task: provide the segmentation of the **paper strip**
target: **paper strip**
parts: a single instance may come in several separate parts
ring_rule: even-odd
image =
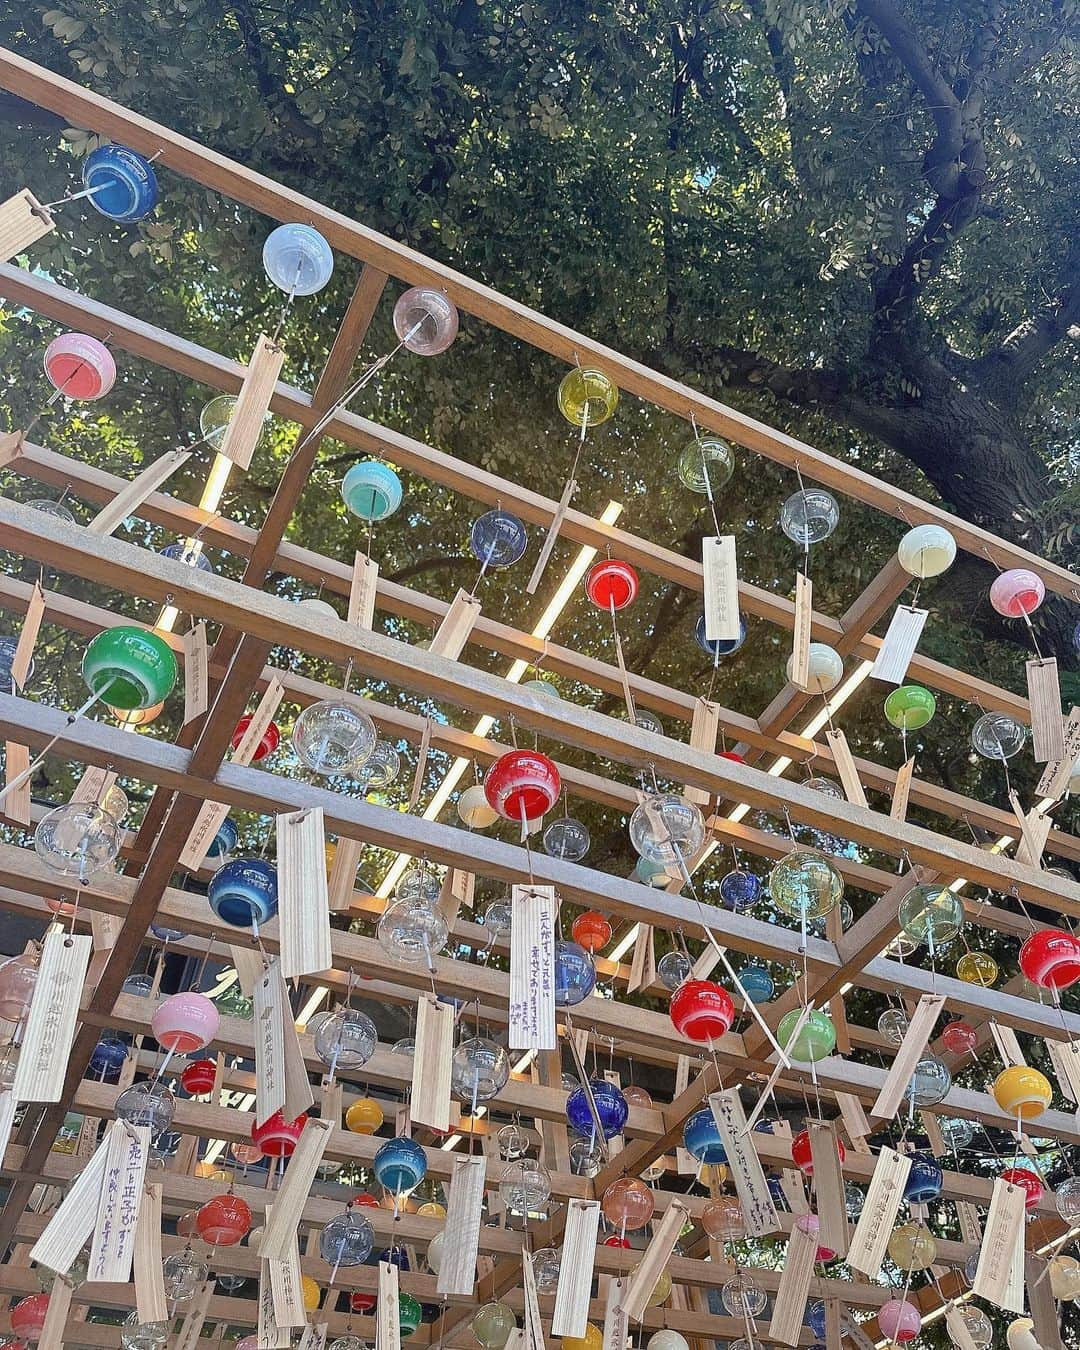
[[[1024,1189],[997,1178],[994,1182],[992,1196],[973,1286],[976,1295],[1004,1310],[1022,1314],[1024,1309],[1023,1238],[1025,1222],[1025,1194]]]
[[[813,603],[813,589],[811,579],[802,573],[797,573],[796,579],[792,658],[790,680],[799,689],[807,691],[809,687],[809,664]]]
[[[207,628],[205,622],[198,622],[183,637],[184,688],[185,698],[184,725],[206,712],[209,704]]]
[[[702,545],[705,633],[707,641],[736,641],[740,635],[739,598],[735,535],[702,538]]]
[[[587,1327],[596,1244],[600,1213],[600,1202],[591,1200],[570,1200],[568,1204],[559,1275],[551,1326],[552,1336],[584,1337]]]
[[[108,537],[151,496],[167,479],[190,459],[192,451],[183,449],[173,449],[165,452],[147,465],[134,479],[127,483],[99,513],[87,525],[87,532]]]
[[[278,884],[278,909],[281,971],[285,979],[323,972],[333,968],[329,911],[329,896],[325,863],[324,808],[318,807],[277,815],[276,821]]]
[[[880,1270],[911,1166],[910,1158],[887,1147],[882,1147],[867,1192],[865,1201],[849,1245],[847,1260],[849,1266],[873,1280],[879,1279]]]
[[[555,1022],[554,979],[554,954],[556,906],[554,887],[515,885],[512,889],[509,990],[509,1034],[508,1045],[511,1050],[536,1049],[555,1049],[558,1044]]]
[[[884,1120],[893,1119],[901,1103],[915,1067],[927,1044],[945,1002],[944,996],[922,995],[871,1111],[871,1116]]]
[[[708,1095],[708,1104],[725,1147],[727,1162],[742,1208],[747,1234],[752,1237],[760,1237],[779,1231],[781,1226],[752,1136],[746,1134],[746,1117],[737,1090],[730,1089]]]
[[[920,638],[928,616],[928,610],[900,605],[894,612],[871,671],[871,678],[897,685],[903,683]]]
[[[6,263],[25,251],[30,245],[55,229],[55,220],[29,189],[23,188],[0,204],[0,262]]]
[[[379,570],[378,563],[356,550],[347,613],[347,621],[363,630],[370,631],[373,627],[376,604]]]
[[[455,1011],[452,1005],[441,1001],[432,994],[422,993],[417,1000],[417,1014],[410,1103],[413,1122],[441,1131],[450,1130],[450,1099]],[[473,1109],[478,1099],[475,1095],[470,1099]],[[474,1077],[473,1093],[478,1089]]]
[[[1031,717],[1033,758],[1038,762],[1045,763],[1061,759],[1065,754],[1064,728],[1057,660],[1052,657],[1043,659],[1031,659],[1026,662],[1027,684]]]
[[[68,935],[54,927],[45,937],[39,968],[12,1088],[17,1100],[29,1102],[58,1102],[61,1098],[85,980],[93,946],[91,935]]]
[[[480,600],[463,589],[459,589],[429,645],[429,652],[457,661],[481,612]]]

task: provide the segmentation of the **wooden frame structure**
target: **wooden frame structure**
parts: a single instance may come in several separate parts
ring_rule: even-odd
[[[348,595],[352,568],[283,540],[320,446],[303,438],[340,396],[388,279],[435,285],[475,317],[560,359],[599,367],[624,390],[895,518],[946,525],[961,547],[1002,567],[1029,567],[1057,595],[1080,597],[1080,578],[636,363],[334,212],[19,57],[0,51],[0,87],[148,155],[161,165],[277,221],[304,220],[364,267],[313,395],[278,383],[269,406],[303,430],[258,531],[157,491],[136,509],[144,520],[245,557],[243,580],[226,580],[0,499],[0,535],[7,549],[66,575],[171,605],[221,626],[210,660],[211,707],[171,745],[0,693],[0,732],[37,750],[52,741],[54,755],[135,775],[158,788],[139,832],[124,840],[125,873],[81,888],[79,923],[94,913],[120,917],[116,941],[95,953],[61,1103],[28,1111],[2,1165],[10,1187],[0,1219],[0,1243],[23,1252],[45,1223],[33,1204],[39,1186],[63,1185],[79,1164],[50,1150],[68,1109],[108,1119],[117,1090],[83,1077],[101,1027],[146,1031],[145,1005],[120,990],[156,916],[191,934],[179,949],[197,955],[235,936],[198,897],[171,887],[181,851],[204,799],[265,813],[319,806],[337,837],[397,848],[510,884],[531,878],[621,920],[714,936],[731,950],[805,964],[806,976],[765,1010],[771,1026],[808,996],[820,1005],[854,985],[914,997],[934,991],[981,1028],[994,1023],[1061,1042],[1080,1034],[1080,1014],[1054,1014],[1027,998],[902,965],[884,952],[897,933],[897,904],[915,877],[961,877],[1057,914],[1080,917],[1080,884],[910,821],[833,800],[758,766],[767,756],[831,764],[829,745],[792,728],[808,697],[790,685],[757,717],[721,708],[719,721],[746,752],[746,765],[534,693],[468,664],[473,649],[534,661],[611,694],[623,689],[618,668],[481,615],[458,662],[307,612],[261,589],[273,570]],[[837,863],[850,883],[879,897],[848,931],[802,943],[799,933],[615,877],[450,826],[225,761],[232,729],[255,691],[276,675],[299,704],[326,697],[326,685],[267,665],[271,646],[280,644],[445,703],[540,731],[553,742],[700,789],[715,805],[708,822],[714,839],[769,858],[783,855],[790,843],[720,809],[735,802],[831,832],[916,868],[908,877],[841,858]],[[770,1043],[752,1020],[724,1037],[673,1103],[631,1110],[624,1146],[592,1181],[552,1165],[554,1210],[531,1236],[534,1248],[559,1241],[568,1199],[596,1197],[620,1172],[668,1167],[688,1114],[721,1084],[758,1089],[774,1070]],[[0,296],[227,394],[240,389],[245,369],[230,359],[11,265],[0,265]],[[439,958],[433,972],[388,972],[375,939],[334,928],[334,969],[305,982],[342,995],[350,971],[372,979],[380,997],[409,1004],[425,988],[478,1000],[491,1026],[506,1025],[508,977],[467,959]],[[350,412],[337,412],[322,434],[388,459],[487,506],[501,500],[530,522],[549,526],[558,503]],[[672,1261],[676,1302],[645,1313],[645,1328],[670,1327],[700,1340],[743,1336],[743,1320],[709,1312],[703,1296],[731,1270],[696,1232],[687,1254]],[[662,1012],[590,998],[572,1019],[623,1054],[673,1068],[689,1048]],[[469,1297],[451,1299],[416,1344],[471,1345],[467,1324],[477,1304],[497,1295],[520,1308],[521,1232],[492,1226],[480,1238],[490,1266]],[[842,617],[814,613],[811,632],[855,664],[872,661],[882,642],[872,634],[900,596],[908,577],[891,562]],[[641,569],[700,593],[701,565],[571,508],[562,523],[563,536],[591,549],[609,547]],[[26,440],[8,470],[106,505],[125,481]],[[530,1117],[541,1137],[565,1118],[557,1054],[540,1053],[531,1079],[517,1074],[492,1105],[492,1114]],[[0,907],[46,921],[45,899],[69,892],[29,849],[0,844]],[[917,778],[910,811],[975,825],[1011,841],[1020,831],[1011,814]],[[1026,699],[917,654],[911,674],[930,687],[1030,720]],[[839,1093],[872,1103],[887,1071],[839,1056],[817,1066],[814,1084],[831,1111]],[[246,1141],[252,1117],[228,1106],[182,1101],[174,1125],[186,1137]],[[45,593],[45,621],[89,636],[116,621],[112,613],[64,594],[62,581]],[[380,578],[378,612],[435,624],[447,611],[444,602]],[[563,764],[564,779],[576,795],[628,813],[637,800],[628,784]],[[630,673],[635,702],[689,725],[698,699]],[[171,1166],[164,1176],[165,1214],[185,1213],[215,1194],[215,1183]],[[933,1111],[1008,1129],[1010,1123],[988,1094],[956,1088]],[[445,724],[428,730],[432,746],[486,765],[506,747]],[[871,1312],[889,1296],[883,1286],[815,1278],[812,1293]],[[436,1219],[374,1211],[376,1231],[423,1248],[441,1227]],[[784,630],[795,622],[788,599],[741,583],[741,607]],[[362,1079],[400,1095],[410,1084],[409,1064],[382,1047]],[[1032,925],[1016,908],[966,901],[970,921],[1025,937]],[[366,699],[374,721],[396,739],[420,743],[424,719]],[[333,1130],[330,1158],[369,1162],[380,1141]],[[209,1322],[253,1326],[253,1300],[213,1297]],[[988,1205],[990,1182],[947,1170],[944,1195]],[[1033,1253],[1062,1236],[1051,1197],[1042,1200],[1028,1243]],[[74,1345],[115,1346],[116,1330],[74,1318],[63,1339]],[[1076,1116],[1051,1110],[1038,1121],[1040,1135],[1080,1144]],[[85,1285],[75,1304],[130,1307],[130,1288]],[[224,1018],[219,1047],[250,1060],[251,1026]],[[36,1289],[32,1271],[15,1258],[0,1268],[0,1294]],[[31,587],[0,576],[0,607],[17,616],[28,608]],[[895,773],[862,758],[855,765],[867,790],[891,794]],[[1080,861],[1080,839],[1053,827],[1045,848],[1059,860]],[[600,1247],[596,1270],[605,1275],[629,1271],[638,1254]],[[316,1230],[341,1204],[314,1194],[304,1210],[305,1230]],[[785,1140],[755,1133],[753,1143],[767,1165],[790,1161]],[[256,1275],[256,1256],[243,1247],[218,1256],[217,1268]],[[849,1025],[852,1049],[892,1053],[874,1029]],[[338,1272],[335,1289],[374,1289],[373,1267]],[[844,1166],[851,1179],[869,1180],[873,1158],[852,1148]],[[940,1265],[962,1268],[972,1245],[940,1242]],[[402,1273],[402,1286],[435,1303],[434,1278]],[[488,940],[482,928],[458,916],[454,933],[478,949]],[[600,970],[622,989],[631,975],[625,962],[600,960]],[[431,1174],[447,1178],[453,1153],[430,1145]],[[372,917],[381,903],[357,892],[349,918]],[[251,1074],[227,1070],[224,1092],[250,1092]],[[802,1089],[809,1073],[794,1066],[778,1084]],[[254,1211],[265,1209],[267,1192],[240,1184]],[[303,1267],[324,1284],[330,1270],[309,1253]],[[332,1335],[345,1326],[344,1314],[327,1313]],[[678,1194],[698,1217],[705,1200]],[[763,1286],[775,1292],[780,1276],[762,1271]],[[309,1071],[322,1068],[303,1038]],[[658,1208],[674,1199],[660,1179]]]

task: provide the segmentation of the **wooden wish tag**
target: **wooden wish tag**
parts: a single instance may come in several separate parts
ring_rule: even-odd
[[[989,1028],[1002,1063],[1004,1068],[1015,1067],[1028,1067],[1015,1032],[1011,1027],[1004,1026],[994,1022],[989,1022]]]
[[[894,1119],[915,1068],[925,1049],[945,1002],[944,995],[922,995],[871,1110],[871,1116],[883,1120]]]
[[[792,1229],[788,1242],[785,1260],[776,1294],[768,1335],[770,1339],[791,1346],[798,1345],[803,1324],[817,1250],[817,1235],[806,1232],[797,1223]]]
[[[357,550],[354,559],[347,613],[347,622],[365,631],[371,631],[373,627],[376,605],[379,571],[378,563]]]
[[[897,772],[890,805],[890,818],[896,821],[902,822],[906,821],[915,763],[915,757],[911,756],[904,763]]]
[[[260,1240],[258,1253],[261,1258],[283,1259],[288,1255],[289,1245],[297,1230],[311,1187],[332,1133],[332,1123],[309,1117],[302,1131],[274,1201],[272,1212],[268,1217]]]
[[[639,923],[631,960],[631,966],[627,984],[627,993],[634,993],[649,988],[656,981],[656,967],[653,929],[651,925]]]
[[[4,815],[17,824],[27,827],[31,824],[31,761],[29,748],[21,743],[5,740],[5,786],[2,798]]]
[[[275,1322],[281,1328],[305,1327],[307,1320],[303,1291],[298,1236],[298,1232],[294,1230],[287,1245],[284,1257],[268,1259]]]
[[[1024,811],[1015,790],[1010,790],[1008,795],[1011,807],[1019,827],[1020,841],[1016,853],[1016,860],[1030,867],[1039,868],[1052,821],[1049,816],[1039,812],[1037,807],[1028,812]]]
[[[888,1241],[900,1206],[911,1165],[910,1158],[887,1147],[881,1147],[864,1203],[849,1244],[847,1260],[849,1266],[872,1280],[878,1280]]]
[[[257,1332],[258,1350],[285,1350],[291,1344],[291,1336],[287,1327],[279,1327],[274,1316],[274,1304],[270,1261],[265,1259],[260,1262],[260,1275],[258,1295],[258,1311]]]
[[[871,678],[898,685],[903,683],[915,652],[928,616],[928,610],[901,605],[895,609],[871,670]]]
[[[831,728],[826,731],[826,740],[832,754],[846,799],[851,803],[864,808],[868,808],[868,801],[855,764],[845,733],[839,728]]]
[[[185,695],[184,726],[206,713],[209,703],[208,648],[206,622],[198,622],[183,637],[184,691]]]
[[[825,1341],[826,1350],[842,1350],[843,1325],[842,1318],[842,1304],[838,1298],[833,1297],[825,1299],[826,1336]]]
[[[452,1005],[441,1001],[433,994],[421,993],[417,1001],[417,1016],[410,1102],[413,1121],[444,1132],[451,1127],[450,1101],[455,1011]]]
[[[179,861],[180,868],[196,873],[202,865],[217,834],[229,813],[228,804],[206,801],[200,809]]]
[[[63,1277],[58,1277],[52,1283],[49,1293],[45,1319],[37,1343],[37,1350],[61,1350],[67,1328],[74,1289],[73,1284]]]
[[[661,1275],[666,1268],[679,1236],[689,1217],[688,1211],[680,1200],[673,1197],[658,1224],[654,1224],[653,1235],[640,1260],[631,1275],[623,1306],[628,1319],[640,1322],[644,1315],[650,1297]]]
[[[567,1208],[566,1224],[551,1329],[552,1336],[584,1337],[587,1326],[597,1237],[600,1215],[600,1202],[591,1200],[569,1200]]]
[[[1056,802],[1064,795],[1075,764],[1080,757],[1080,706],[1073,706],[1065,722],[1063,732],[1064,754],[1048,762],[1036,786],[1036,796],[1047,797]]]
[[[920,1111],[919,1115],[923,1130],[926,1134],[931,1153],[939,1159],[947,1156],[948,1151],[936,1117],[931,1111]]]
[[[69,1060],[84,984],[93,947],[92,937],[88,935],[69,935],[54,927],[46,935],[12,1089],[18,1101],[30,1102],[56,1102],[60,1100]]]
[[[263,433],[264,423],[285,356],[284,349],[262,333],[257,341],[240,390],[218,452],[242,469],[248,470],[254,452]]]
[[[106,1134],[108,1146],[90,1254],[88,1279],[97,1282],[127,1282],[131,1274],[135,1243],[135,1235],[148,1158],[151,1132],[149,1126],[133,1126],[122,1121],[113,1121]]]
[[[381,1260],[378,1269],[378,1293],[376,1309],[376,1350],[400,1350],[401,1340],[400,1331],[398,1266]]]
[[[868,1155],[871,1151],[866,1141],[872,1133],[872,1129],[867,1119],[860,1099],[852,1094],[838,1092],[836,1096],[843,1123],[855,1151]]]
[[[204,1283],[182,1321],[174,1342],[174,1350],[196,1350],[205,1324],[214,1287],[212,1278]]]
[[[978,1207],[972,1202],[957,1200],[955,1206],[963,1241],[977,1246],[981,1245],[983,1233]]]
[[[240,741],[233,751],[231,757],[231,763],[247,766],[251,764],[284,697],[284,687],[279,678],[275,675],[268,684],[254,712]]]
[[[429,652],[456,661],[465,647],[481,611],[480,601],[473,595],[463,589],[459,589],[450,605],[429,645]]]
[[[513,1050],[554,1050],[558,1044],[555,1019],[554,985],[556,900],[553,886],[513,885],[511,896],[510,963],[509,980],[509,1028],[508,1049]]]
[[[191,457],[192,451],[184,449],[172,449],[163,453],[145,467],[133,480],[129,481],[95,517],[86,526],[88,533],[109,536],[151,496],[169,477],[183,466]]]
[[[1044,659],[1031,659],[1026,662],[1027,683],[1031,718],[1033,758],[1040,764],[1061,759],[1065,753],[1064,723],[1062,714],[1061,697],[1057,660],[1053,657]]]
[[[259,1053],[261,1048],[266,1079],[265,1093],[268,1102],[277,1099],[286,1119],[295,1120],[315,1103],[294,1018],[278,960],[275,956],[255,987],[257,1035],[256,1046],[257,1118],[264,1108],[259,1096]]]
[[[813,1183],[820,1226],[820,1244],[834,1250],[841,1258],[846,1254],[848,1245],[848,1227],[843,1177],[839,1159],[838,1141],[835,1126],[832,1122],[811,1121],[809,1127],[813,1173]]]
[[[8,433],[0,434],[0,468],[5,467],[20,457],[23,450],[25,432],[20,430]]]
[[[351,908],[355,889],[357,870],[363,850],[363,844],[358,840],[339,836],[336,842],[328,879],[328,905],[331,913],[346,912]]]
[[[4,1161],[14,1124],[16,1110],[18,1103],[14,1093],[8,1087],[0,1091],[0,1167]]]
[[[609,1278],[606,1294],[602,1350],[626,1350],[630,1335],[629,1322],[624,1306],[625,1295],[630,1282],[626,1276]]]
[[[90,766],[85,769],[69,800],[73,802],[102,802],[106,794],[116,781],[117,776],[116,772]]]
[[[229,958],[237,974],[237,981],[242,992],[248,998],[253,998],[256,987],[263,975],[264,970],[263,959],[258,950],[252,947],[241,947],[229,945]]]
[[[40,583],[35,582],[20,632],[11,666],[12,679],[15,689],[23,692],[27,680],[45,608],[45,598]]]
[[[1061,1320],[1057,1301],[1054,1296],[1046,1263],[1038,1256],[1027,1256],[1025,1260],[1025,1281],[1034,1338],[1040,1350],[1064,1350],[1061,1334]]]
[[[739,597],[735,535],[714,536],[702,539],[702,549],[705,635],[707,641],[734,641],[740,637]]]
[[[82,1170],[68,1187],[61,1202],[29,1253],[32,1260],[60,1274],[66,1274],[94,1229],[110,1143],[110,1131],[121,1124],[113,1121],[102,1140]]]
[[[690,748],[710,755],[715,753],[718,739],[720,706],[713,702],[700,697],[695,700],[692,718],[689,742]],[[683,796],[702,807],[707,806],[711,796],[706,789],[692,786],[685,787]]]
[[[973,1286],[975,1295],[1006,1311],[1022,1314],[1024,1307],[1024,1262],[1025,1190],[999,1178],[993,1182],[993,1191]]]
[[[309,1324],[305,1327],[296,1350],[325,1350],[329,1327],[327,1322],[315,1324]]]
[[[0,263],[6,263],[25,251],[30,245],[55,229],[55,219],[29,189],[23,188],[0,204]]]
[[[323,808],[319,807],[278,815],[276,821],[278,888],[278,907],[281,971],[286,979],[325,972],[333,967],[328,887],[325,863],[325,837]]]
[[[140,1323],[168,1321],[169,1314],[162,1273],[162,1184],[144,1186],[138,1212],[133,1261],[136,1306]]]
[[[468,1296],[473,1292],[482,1218],[486,1168],[483,1157],[460,1157],[455,1159],[449,1188],[443,1245],[443,1256],[436,1279],[436,1292],[442,1296]]]
[[[809,690],[809,666],[813,603],[813,589],[811,579],[799,572],[796,578],[792,657],[790,679],[795,688],[805,691]]]
[[[532,1253],[525,1247],[522,1251],[522,1266],[524,1301],[524,1335],[526,1350],[545,1350],[545,1341],[538,1299],[538,1294]]]
[[[1075,1103],[1080,1103],[1080,1044],[1072,1041],[1064,1042],[1045,1040],[1044,1043],[1063,1094]]]
[[[746,1131],[746,1119],[737,1088],[709,1094],[708,1104],[723,1142],[732,1179],[742,1208],[747,1234],[752,1237],[760,1237],[780,1231],[781,1225],[753,1139]]]

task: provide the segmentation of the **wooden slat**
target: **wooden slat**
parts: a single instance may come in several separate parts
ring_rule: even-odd
[[[12,661],[12,677],[15,688],[21,692],[25,687],[45,608],[45,598],[39,581],[35,582],[30,597]]]
[[[871,670],[871,678],[896,685],[903,684],[928,617],[928,610],[901,605],[895,610]]]
[[[247,367],[243,383],[219,449],[220,454],[245,470],[249,468],[254,451],[263,433],[265,419],[285,355],[284,350],[264,334],[260,334]]]
[[[275,1197],[272,1214],[268,1216],[259,1245],[259,1256],[268,1259],[282,1259],[287,1256],[289,1243],[295,1233],[307,1197],[331,1135],[330,1123],[308,1117],[285,1173],[283,1181]]]
[[[746,1119],[737,1090],[731,1089],[709,1095],[708,1103],[724,1144],[729,1169],[741,1204],[747,1232],[751,1237],[760,1237],[779,1231],[780,1223],[752,1136],[746,1132]]]
[[[333,860],[328,879],[328,905],[331,913],[347,911],[351,907],[359,862],[363,851],[363,844],[358,840],[340,837],[336,842]]]
[[[15,741],[5,740],[5,787],[3,799],[3,813],[13,821],[26,827],[31,825],[31,793],[30,772],[31,759],[28,747]]]
[[[790,682],[799,690],[808,691],[813,592],[812,581],[804,573],[797,573]]]
[[[883,1120],[892,1120],[903,1098],[912,1074],[927,1045],[936,1022],[945,1003],[944,995],[922,995],[899,1048],[871,1110],[871,1115]]]
[[[452,660],[457,660],[464,648],[480,613],[480,601],[473,595],[463,589],[459,589],[429,646],[429,651]]]
[[[370,630],[373,626],[377,595],[379,571],[378,563],[356,550],[348,604],[347,621],[363,629]]]
[[[438,999],[435,995],[421,994],[417,1001],[417,1011],[410,1105],[413,1122],[447,1132],[451,1126],[450,1104],[451,1068],[455,1019],[454,1006]]]
[[[890,818],[901,822],[906,820],[913,775],[915,766],[915,757],[911,756],[904,763],[898,771],[892,795],[890,807]]]
[[[32,244],[55,229],[55,219],[43,206],[29,189],[23,188],[0,204],[0,262],[7,262],[23,252]]]
[[[90,936],[79,934],[69,935],[54,927],[45,938],[19,1059],[15,1071],[12,1091],[20,1102],[60,1102],[93,943]]]
[[[323,810],[317,807],[310,810],[279,814],[275,820],[278,852],[278,917],[281,947],[281,969],[285,979],[320,973],[333,967],[330,933],[329,898],[325,859],[326,846]]]
[[[849,1267],[873,1280],[878,1278],[895,1218],[903,1199],[903,1191],[911,1166],[910,1158],[887,1147],[881,1147],[863,1206],[848,1248],[847,1259]]]
[[[206,623],[200,622],[193,625],[185,635],[183,641],[184,665],[184,691],[185,695],[184,724],[190,723],[207,711],[209,702],[208,652]]]
[[[135,1240],[133,1263],[136,1304],[140,1323],[165,1321],[169,1317],[162,1273],[162,1185],[158,1183],[145,1186],[140,1200]]]
[[[375,1350],[400,1350],[399,1283],[398,1267],[390,1262],[380,1261],[378,1268],[378,1299],[376,1309],[377,1329]]]
[[[108,1151],[106,1155],[88,1268],[88,1279],[98,1282],[127,1282],[131,1274],[139,1209],[149,1152],[151,1132],[149,1126],[133,1126],[121,1121],[113,1121],[107,1131]]]
[[[554,887],[516,885],[512,890],[509,1014],[509,1049],[514,1050],[534,1049],[549,1050],[557,1048],[554,995],[554,949],[557,906]]]
[[[633,1272],[623,1302],[623,1308],[628,1319],[641,1322],[649,1299],[661,1275],[666,1268],[680,1233],[688,1218],[688,1212],[681,1200],[673,1198],[658,1224],[654,1225],[653,1234]]]
[[[726,641],[737,640],[740,634],[739,596],[735,535],[707,537],[702,540],[703,581],[704,595],[705,634],[707,641]]]
[[[692,748],[711,755],[716,749],[720,720],[720,705],[699,697],[695,702],[690,732],[689,743]],[[683,795],[703,808],[710,801],[710,795],[705,789],[689,786]]]
[[[798,1345],[800,1333],[803,1324],[817,1247],[816,1237],[804,1231],[796,1224],[790,1235],[778,1290],[768,1331],[769,1337],[790,1346]]]
[[[1029,660],[1026,664],[1027,683],[1031,716],[1033,756],[1037,762],[1046,763],[1062,758],[1065,753],[1064,728],[1057,660],[1051,657]]]
[[[584,1337],[588,1320],[597,1235],[601,1210],[599,1201],[573,1200],[568,1207],[557,1288],[551,1326],[553,1336]]]
[[[825,735],[847,800],[857,806],[865,808],[869,805],[844,732],[838,728],[830,728]]]
[[[993,1194],[983,1236],[973,1287],[975,1294],[1002,1309],[1022,1315],[1024,1306],[1023,1239],[1025,1219],[1025,1190],[1000,1179],[994,1181]]]
[[[1080,756],[1080,706],[1074,706],[1066,719],[1063,732],[1064,752],[1062,756],[1049,760],[1036,786],[1036,794],[1041,797],[1049,797],[1055,801],[1063,795],[1066,789],[1075,764]]]
[[[485,1171],[483,1158],[456,1158],[449,1188],[442,1257],[436,1281],[436,1291],[443,1296],[462,1296],[471,1294],[475,1278],[484,1193]]]
[[[73,1293],[73,1286],[65,1277],[56,1277],[51,1284],[45,1318],[37,1344],[39,1350],[61,1350],[67,1328]]]
[[[833,1122],[810,1121],[809,1128],[813,1169],[813,1182],[817,1203],[817,1211],[820,1223],[820,1243],[834,1251],[841,1257],[845,1256],[848,1248],[848,1227],[843,1177],[839,1161],[837,1136]]]
[[[92,534],[110,535],[177,471],[191,458],[191,451],[183,449],[172,449],[165,452],[152,461],[87,524],[87,530]]]

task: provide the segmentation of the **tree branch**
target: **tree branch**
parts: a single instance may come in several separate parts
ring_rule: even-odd
[[[257,15],[248,0],[234,0],[230,7],[238,28],[247,57],[254,73],[257,87],[272,118],[304,143],[316,143],[320,134],[304,118],[295,101],[285,90],[272,74],[262,39]]]
[[[1068,252],[1063,270],[1065,284],[1057,297],[1035,314],[1018,325],[1006,336],[998,347],[973,364],[972,379],[989,389],[1005,380],[1010,387],[1027,379],[1044,356],[1075,327],[1080,326],[1080,236],[1076,236]]]

